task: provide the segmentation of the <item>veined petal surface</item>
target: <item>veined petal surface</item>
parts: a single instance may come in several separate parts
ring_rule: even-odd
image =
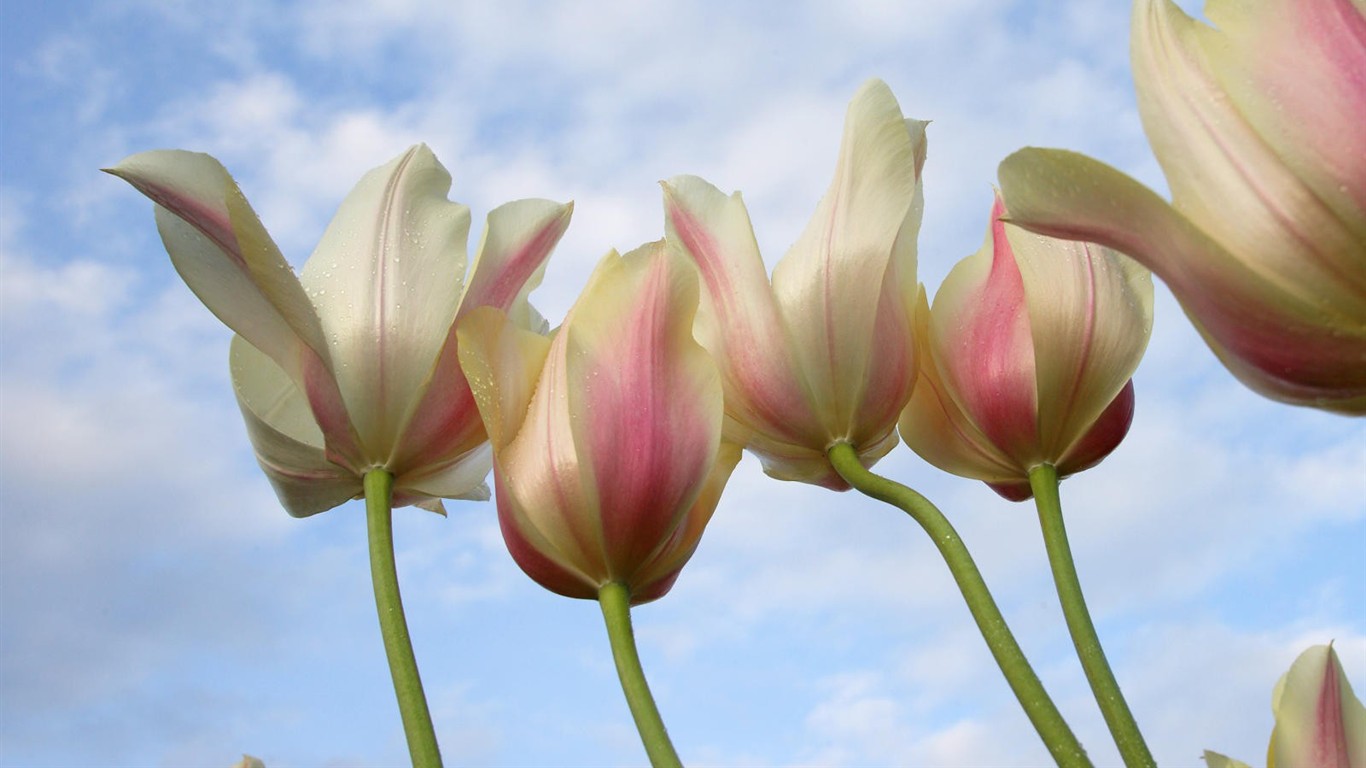
[[[389,465],[407,414],[424,391],[427,378],[454,321],[463,282],[470,211],[465,206],[447,201],[451,177],[426,147],[419,144],[387,164],[367,173],[343,202],[303,270],[301,281],[318,310],[333,356],[336,377],[368,459],[375,465]]]

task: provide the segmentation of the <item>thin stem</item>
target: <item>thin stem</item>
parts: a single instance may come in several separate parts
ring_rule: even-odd
[[[1058,475],[1054,466],[1045,463],[1031,470],[1029,476],[1031,487],[1035,498],[1048,557],[1067,626],[1086,676],[1125,765],[1129,768],[1151,767],[1156,765],[1108,663],[1084,599],[1067,536],[1060,504]]]
[[[990,651],[1023,709],[1058,766],[1092,766],[1084,750],[1048,694],[1015,639],[963,541],[946,517],[921,494],[905,486],[872,473],[862,466],[853,447],[845,442],[832,447],[828,452],[832,466],[854,488],[867,495],[902,509],[926,531],[946,562]]]
[[[671,742],[645,678],[638,654],[631,622],[629,589],[621,582],[609,582],[599,589],[599,600],[621,685],[649,759],[654,768],[681,768],[682,764]]]
[[[387,471],[377,469],[365,473],[363,480],[366,505],[372,579],[381,632],[404,728],[412,763],[415,768],[440,768],[442,761],[411,643],[398,585],[393,542],[391,501],[393,478]]]

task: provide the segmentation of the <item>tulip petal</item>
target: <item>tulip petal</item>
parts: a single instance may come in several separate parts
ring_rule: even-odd
[[[1004,210],[999,197],[994,205],[986,242],[976,253],[957,263],[944,279],[934,299],[932,350],[948,393],[963,413],[968,414],[990,443],[1025,470],[1040,460],[1035,344],[1024,281],[1002,217]],[[1057,307],[1067,313],[1076,308],[1069,305]]]
[[[1203,757],[1208,768],[1252,768],[1248,764],[1208,750],[1204,750]]]
[[[425,145],[417,145],[389,163],[367,173],[345,199],[303,270],[301,281],[316,306],[332,350],[335,374],[367,456],[375,464],[389,465],[406,417],[422,392],[430,369],[427,362],[435,360],[454,320],[464,271],[469,209],[447,199],[451,178]]]
[[[1022,469],[990,441],[956,402],[942,376],[936,356],[929,348],[935,337],[935,322],[923,290],[917,300],[915,337],[918,348],[919,369],[910,400],[901,415],[898,425],[901,437],[912,450],[932,465],[950,473],[991,482],[1001,482],[1020,478]]]
[[[297,347],[301,341],[327,360],[327,351],[315,310],[287,263],[225,168],[210,155],[179,150],[159,150],[132,155],[107,171],[123,179],[156,203],[158,226],[173,264],[191,289],[220,320],[273,359],[299,382]]]
[[[1356,697],[1331,645],[1320,645],[1309,649],[1300,655],[1277,684],[1271,701],[1276,721],[1268,763],[1280,766],[1312,766],[1326,768],[1349,768],[1366,764],[1366,709]]]
[[[456,318],[464,317],[479,307],[489,306],[503,310],[520,327],[538,331],[540,323],[526,297],[539,282],[547,259],[567,228],[572,214],[572,204],[559,204],[544,200],[522,200],[500,206],[490,213]],[[469,451],[486,439],[470,388],[460,368],[457,326],[453,324],[428,379],[422,399],[408,418],[395,465],[400,466],[419,461],[425,463],[458,456]]]
[[[1366,132],[1361,129],[1366,123],[1366,6],[1352,0],[1258,0],[1210,0],[1205,11],[1219,31],[1201,27],[1204,48],[1223,88],[1263,139],[1356,234],[1359,242],[1366,239]]]
[[[999,175],[1011,222],[1041,234],[1097,243],[1126,253],[1164,279],[1222,362],[1249,387],[1271,398],[1349,412],[1366,412],[1366,320],[1350,317],[1319,301],[1301,305],[1245,266],[1149,189],[1105,164],[1069,151],[1028,148],[1010,155],[1000,166]]]
[[[1290,168],[1229,98],[1224,83],[1248,81],[1243,59],[1231,46],[1230,37],[1188,17],[1169,0],[1141,0],[1135,4],[1132,48],[1134,74],[1145,130],[1168,180],[1174,207],[1262,277],[1304,304],[1321,303],[1360,316],[1366,313],[1366,251],[1361,245],[1366,229],[1361,210],[1346,221]],[[1302,122],[1316,144],[1336,126],[1319,126],[1320,114],[1312,112],[1295,115],[1277,114],[1276,122]],[[1277,66],[1294,65],[1295,87],[1305,94],[1321,86],[1303,86],[1306,76],[1298,54]],[[1359,152],[1366,149],[1359,120],[1346,129]],[[1240,84],[1239,94],[1260,87]],[[1348,87],[1344,76],[1327,77]],[[1265,6],[1272,0],[1261,0],[1248,6]],[[1246,53],[1262,59],[1265,50]]]
[[[606,576],[605,569],[586,572],[579,565],[602,561],[600,540],[580,523],[582,513],[592,515],[598,506],[593,488],[582,480],[566,401],[570,387],[565,378],[563,329],[552,340],[515,326],[500,309],[488,307],[475,309],[458,324],[458,349],[460,360],[487,429],[494,454],[495,491],[502,534],[516,563],[545,588],[570,597],[591,598]]]
[[[1061,457],[1088,431],[1126,385],[1141,360],[1152,330],[1153,291],[1150,273],[1138,263],[1114,251],[1092,244],[1038,236],[1011,225],[1002,225],[1003,233],[1011,242],[1023,283],[1033,344],[1038,402],[1038,445],[1043,457]]]
[[[1086,432],[1079,436],[1057,461],[1056,466],[1060,476],[1070,475],[1093,467],[1114,451],[1127,434],[1132,422],[1136,400],[1133,382],[1129,380],[1116,396],[1094,421]]]
[[[230,365],[236,396],[259,464],[271,483],[282,505],[292,517],[305,517],[331,509],[362,494],[361,480],[352,472],[329,461],[323,446],[323,437],[314,420],[303,395],[282,369],[270,358],[239,336],[235,336],[230,346]]]
[[[455,499],[477,501],[486,501],[492,496],[485,480],[492,468],[492,451],[488,443],[484,442],[448,465],[423,471],[419,474],[410,473],[400,477],[401,487],[396,487],[395,493],[405,493],[437,499]]]
[[[840,439],[880,440],[884,435],[851,435],[849,429],[863,420],[856,410],[873,406],[884,412],[878,423],[887,431],[909,396],[913,373],[910,345],[903,343],[910,331],[910,308],[915,296],[916,242],[922,207],[919,173],[925,157],[924,124],[906,120],[888,86],[876,79],[864,85],[850,102],[834,180],[802,235],[776,267],[773,277],[773,293],[791,339],[791,351],[806,379],[816,413],[823,419],[830,442]],[[901,337],[902,343],[880,344],[890,333]]]
[[[823,443],[825,435],[791,359],[791,343],[778,311],[745,205],[739,193],[728,196],[706,181],[692,176],[680,176],[663,183],[667,242],[694,262],[705,287],[699,302],[696,336],[721,365],[726,388],[726,408],[734,424],[745,425],[777,442],[800,446]],[[731,432],[728,438],[743,442],[752,435]],[[813,458],[826,465],[823,453]]]
[[[343,401],[332,376],[332,363],[316,311],[293,272],[226,169],[210,155],[174,150],[162,150],[131,155],[108,172],[125,180],[156,203],[157,225],[172,263],[193,292],[224,323],[275,361],[307,394],[314,416],[327,438],[329,452],[346,463],[361,464],[358,447]]]
[[[723,397],[717,365],[691,335],[699,295],[696,272],[661,240],[619,257],[612,253],[601,262],[561,331],[566,341],[569,421],[577,444],[580,477],[595,488],[603,550],[599,558],[607,563],[610,577],[631,584],[637,583],[636,570],[670,540],[715,464],[722,429]]]
[[[633,578],[631,596],[633,605],[649,602],[663,596],[671,589],[682,569],[695,551],[706,526],[710,521],[726,484],[742,455],[742,445],[724,441],[720,446],[715,462],[696,500],[673,535],[652,560],[642,565]]]

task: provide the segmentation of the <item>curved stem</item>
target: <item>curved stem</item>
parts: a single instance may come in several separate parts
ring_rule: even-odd
[[[1044,464],[1032,469],[1029,474],[1030,483],[1035,499],[1050,565],[1067,626],[1086,676],[1125,765],[1129,768],[1150,767],[1156,765],[1108,663],[1084,599],[1067,536],[1061,511],[1057,471],[1052,465]]]
[[[434,730],[412,648],[398,584],[393,543],[391,498],[393,478],[387,471],[376,469],[365,473],[363,480],[366,506],[372,580],[382,636],[413,766],[417,768],[439,768],[442,763]]]
[[[682,764],[671,742],[645,678],[638,654],[631,622],[629,589],[621,582],[610,582],[599,589],[599,600],[622,688],[651,764],[655,768],[681,768]]]
[[[990,651],[1023,709],[1058,766],[1092,766],[1083,748],[1044,688],[1015,639],[964,543],[946,517],[921,494],[905,486],[872,473],[862,466],[853,447],[841,442],[827,451],[832,466],[852,487],[867,495],[902,509],[926,531],[946,562]]]

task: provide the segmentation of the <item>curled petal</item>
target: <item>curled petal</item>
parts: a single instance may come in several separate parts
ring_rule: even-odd
[[[198,298],[228,326],[267,355],[307,394],[309,406],[326,436],[329,454],[352,466],[362,465],[359,446],[333,375],[332,362],[317,313],[294,273],[223,165],[206,154],[163,149],[131,156],[107,171],[127,181],[157,204],[155,220],[175,268]]]
[[[1167,283],[1210,346],[1235,375],[1254,390],[1276,399],[1351,413],[1366,412],[1366,300],[1354,306],[1335,306],[1323,301],[1301,301],[1244,264],[1150,190],[1107,165],[1071,152],[1030,148],[1013,153],[998,169],[1003,192],[1009,206],[1009,221],[1039,233],[1062,238],[1094,242],[1121,251],[1149,268]]]

